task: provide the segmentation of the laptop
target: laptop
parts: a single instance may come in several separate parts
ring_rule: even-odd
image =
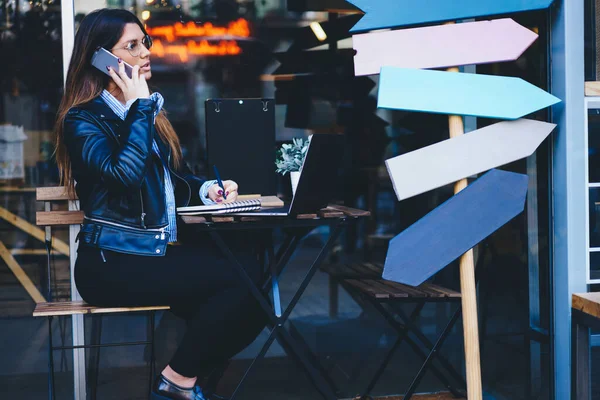
[[[338,182],[338,171],[342,164],[344,139],[342,135],[332,134],[313,134],[310,139],[308,150],[304,161],[296,191],[290,204],[279,207],[263,207],[259,210],[237,213],[232,215],[251,216],[283,216],[303,214],[313,214],[328,205],[334,197]]]

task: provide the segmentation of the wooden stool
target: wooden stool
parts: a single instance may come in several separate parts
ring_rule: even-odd
[[[590,335],[590,328],[600,329],[600,292],[593,293],[572,294],[572,389],[572,399],[582,400],[591,399],[591,390]]]
[[[55,396],[54,369],[53,351],[69,349],[92,349],[90,361],[90,372],[91,399],[96,399],[97,378],[99,363],[99,348],[129,345],[150,345],[150,380],[148,388],[150,392],[155,368],[154,345],[154,330],[155,312],[161,310],[168,310],[170,306],[132,307],[99,307],[91,306],[82,301],[53,301],[51,278],[51,270],[52,252],[54,248],[66,255],[71,254],[71,273],[73,273],[74,259],[74,252],[70,251],[67,244],[59,241],[53,243],[51,227],[58,226],[66,226],[75,228],[70,230],[70,235],[76,235],[80,224],[83,220],[83,211],[73,210],[78,208],[76,198],[68,195],[66,188],[62,187],[49,187],[45,188],[37,188],[36,200],[45,202],[45,211],[36,213],[36,225],[45,227],[45,239],[47,254],[47,285],[48,289],[47,302],[38,302],[33,312],[33,317],[48,317],[49,338],[48,342],[48,377],[49,399],[53,400]],[[126,313],[130,312],[149,312],[149,321],[148,338],[144,341],[100,344],[101,330],[101,316],[105,314]],[[53,346],[52,321],[53,317],[70,316],[74,317],[78,315],[90,315],[94,316],[92,327],[93,344],[87,345]],[[52,202],[69,203],[69,211],[52,211]]]

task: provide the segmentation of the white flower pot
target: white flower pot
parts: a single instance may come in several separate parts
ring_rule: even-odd
[[[294,195],[296,191],[297,186],[299,181],[300,176],[300,172],[298,171],[293,171],[295,172],[290,172],[291,183],[292,193]]]

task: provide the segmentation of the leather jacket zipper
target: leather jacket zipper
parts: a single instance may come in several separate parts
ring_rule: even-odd
[[[105,224],[122,228],[131,230],[144,231],[148,231],[157,232],[161,233],[161,239],[164,239],[165,235],[165,231],[168,225],[165,226],[161,228],[147,228],[141,229],[121,224],[113,222],[102,220],[103,219],[92,218],[85,216],[84,219],[95,222],[103,224]]]
[[[148,229],[147,228],[145,224],[145,218],[146,214],[144,210],[144,207],[142,194],[142,190],[140,189],[140,195],[141,213],[141,225],[144,229]]]

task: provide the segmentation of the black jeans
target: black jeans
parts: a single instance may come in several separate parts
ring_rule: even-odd
[[[169,305],[174,314],[185,319],[187,327],[184,337],[169,365],[178,373],[186,377],[204,376],[252,343],[265,326],[267,321],[265,314],[245,283],[238,276],[230,263],[216,246],[203,245],[199,246],[182,245],[168,247],[164,257],[138,256],[103,250],[104,260],[99,249],[80,245],[75,267],[75,281],[82,298],[90,304],[100,306],[136,306]],[[248,250],[236,254],[253,280],[257,283],[262,275],[260,265]]]

